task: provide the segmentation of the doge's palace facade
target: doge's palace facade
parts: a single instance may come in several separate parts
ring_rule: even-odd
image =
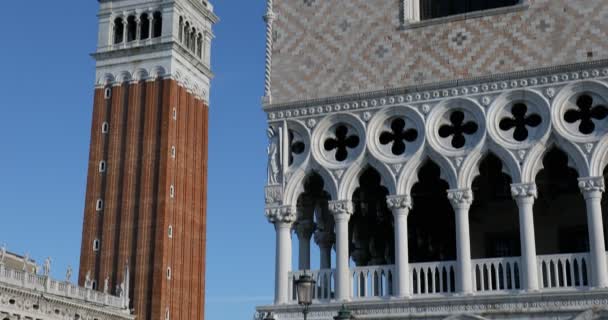
[[[608,316],[608,268],[605,236],[608,207],[604,197],[608,155],[608,3],[600,0],[573,1],[555,0],[468,1],[386,0],[268,0],[266,81],[263,107],[269,119],[268,180],[266,188],[266,216],[276,231],[275,304],[257,307],[258,318],[301,319],[293,282],[305,271],[316,279],[315,299],[309,319],[331,319],[343,303],[360,319],[594,319]]]

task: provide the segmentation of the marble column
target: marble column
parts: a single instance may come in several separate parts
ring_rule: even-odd
[[[456,222],[457,265],[456,282],[457,291],[466,295],[473,293],[472,270],[470,243],[469,218],[469,210],[473,200],[473,194],[471,189],[456,189],[454,190],[448,190],[448,197],[454,210]]]
[[[310,244],[315,225],[312,220],[305,220],[300,222],[297,222],[295,230],[298,238],[299,246],[299,257],[298,262],[299,266],[299,270],[310,270]]]
[[[344,200],[340,201],[329,201],[329,208],[333,215],[335,222],[336,244],[336,273],[335,277],[336,289],[336,300],[341,301],[349,301],[351,296],[350,291],[351,285],[350,280],[349,257],[349,235],[348,228],[349,220],[354,211],[352,202],[348,200]]]
[[[409,263],[408,232],[408,216],[412,206],[412,198],[408,195],[404,195],[402,196],[387,196],[387,203],[388,207],[392,212],[394,217],[395,237],[395,286],[396,284],[395,296],[400,298],[411,297],[410,286]]]
[[[592,286],[598,288],[604,288],[608,287],[608,267],[604,236],[602,212],[601,203],[602,195],[605,189],[604,177],[598,177],[579,178],[579,186],[586,202],[589,239],[591,262]]]
[[[316,231],[314,235],[314,239],[315,243],[319,246],[320,250],[320,269],[331,269],[331,251],[333,246],[335,242],[335,236],[333,232],[329,231]]]
[[[291,261],[292,257],[291,246],[291,230],[296,218],[296,211],[294,206],[282,206],[280,207],[272,207],[266,209],[266,215],[270,223],[274,223],[276,234],[276,253],[275,257],[276,261],[275,268],[275,305],[286,304],[290,301],[289,282],[289,272],[291,272]]]
[[[529,291],[536,291],[539,289],[537,256],[536,249],[533,209],[534,202],[537,197],[537,189],[535,183],[529,183],[525,184],[512,184],[511,187],[512,196],[515,200],[517,204],[519,212],[519,223],[521,251],[521,269],[523,278],[522,289]]]

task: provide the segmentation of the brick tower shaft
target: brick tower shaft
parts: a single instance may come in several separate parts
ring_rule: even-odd
[[[98,50],[94,55],[97,62],[97,79],[94,102],[87,187],[84,218],[79,283],[89,283],[97,290],[129,295],[132,308],[139,319],[204,319],[208,116],[208,96],[211,73],[209,68],[212,24],[218,21],[209,3],[191,0],[174,1],[168,4],[160,4],[156,1],[115,0],[100,2],[100,24]]]

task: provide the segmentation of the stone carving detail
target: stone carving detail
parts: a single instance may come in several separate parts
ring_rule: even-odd
[[[351,201],[347,200],[339,200],[337,201],[330,201],[329,204],[329,209],[332,213],[336,219],[347,217],[348,217],[354,213],[354,209],[353,204]]]
[[[391,144],[391,151],[393,155],[398,156],[403,155],[406,150],[406,143],[415,141],[418,137],[418,132],[416,129],[412,128],[407,129],[405,120],[401,118],[391,120],[390,131],[385,131],[380,134],[379,141],[382,145],[386,145]]]
[[[279,184],[281,175],[280,171],[281,165],[279,148],[280,142],[279,136],[273,127],[268,127],[267,133],[269,140],[269,145],[267,150],[268,156],[268,177],[267,179],[268,185],[275,185]]]
[[[297,218],[296,213],[296,208],[293,206],[278,206],[274,207],[266,207],[265,214],[268,219],[270,223],[291,223],[295,222]]]
[[[594,192],[604,192],[605,190],[605,186],[604,177],[591,177],[589,178],[579,178],[579,187],[583,193]]]
[[[330,137],[325,140],[324,145],[324,149],[327,151],[335,151],[334,157],[336,161],[341,162],[346,160],[348,156],[349,151],[347,150],[356,148],[359,145],[360,141],[359,137],[355,134],[349,134],[349,128],[344,125],[338,125],[335,129],[335,137]]]
[[[514,129],[513,134],[513,139],[519,142],[524,141],[528,138],[528,127],[537,127],[541,124],[542,120],[541,116],[535,113],[528,113],[528,106],[524,103],[517,103],[513,105],[511,111],[512,117],[507,117],[503,118],[500,122],[500,129],[504,131],[508,131]]]
[[[283,195],[283,190],[282,186],[278,185],[272,185],[270,186],[266,186],[265,189],[265,200],[266,204],[279,203],[282,201]]]
[[[52,261],[50,257],[47,257],[44,262],[43,269],[43,275],[48,277],[50,275],[51,269],[51,263]]]
[[[592,96],[584,94],[577,98],[576,105],[578,109],[570,109],[565,112],[564,119],[567,123],[573,124],[578,122],[578,131],[583,134],[588,135],[594,132],[596,127],[595,121],[599,121],[608,117],[608,107],[600,104],[596,104]]]
[[[471,189],[456,189],[454,190],[448,190],[448,198],[454,207],[457,208],[465,206],[469,206],[472,204],[473,200],[473,193]]]
[[[3,244],[0,248],[0,263],[1,265],[2,263],[3,265],[7,250],[6,248],[6,244]]]
[[[73,270],[71,266],[72,265],[68,265],[66,272],[66,277],[65,281],[66,283],[70,283],[71,282],[71,278],[72,276]]]
[[[466,141],[466,136],[475,134],[478,131],[479,127],[475,122],[471,121],[465,121],[465,114],[461,111],[454,111],[450,116],[450,124],[442,125],[439,129],[439,136],[443,138],[447,138],[451,137],[451,144],[453,148],[459,149],[464,148]]]
[[[535,183],[529,183],[525,184],[512,184],[511,187],[511,193],[513,198],[518,198],[531,197],[536,198],[538,197],[538,193],[537,188]]]
[[[387,196],[386,202],[389,209],[395,211],[393,210],[400,209],[408,209],[408,210],[412,208],[413,203],[412,199],[410,195],[398,195],[396,196]]]

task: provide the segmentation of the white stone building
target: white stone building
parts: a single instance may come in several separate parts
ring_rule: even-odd
[[[294,289],[294,280],[306,271],[316,279],[315,299],[308,319],[331,319],[343,303],[359,319],[591,319],[608,317],[608,267],[605,238],[607,203],[603,198],[608,157],[608,1],[518,0],[507,1],[391,0],[268,0],[266,90],[262,105],[268,116],[270,145],[266,194],[266,215],[276,232],[275,304],[256,308],[259,319],[302,319]],[[311,248],[318,245],[319,265],[311,265]]]
[[[94,290],[95,284],[88,280],[87,288],[79,287],[71,282],[72,272],[70,268],[66,273],[66,280],[55,280],[50,277],[51,259],[47,259],[42,268],[44,273],[38,274],[31,259],[20,256],[7,252],[3,246],[0,250],[0,320],[132,320],[136,318],[130,314],[128,297],[126,295],[114,296],[108,294],[107,283],[105,289],[106,293]]]

